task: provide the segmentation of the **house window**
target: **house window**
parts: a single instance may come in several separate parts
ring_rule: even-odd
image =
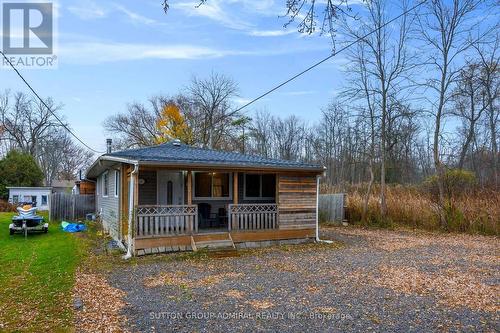
[[[230,198],[230,177],[229,173],[217,173],[199,172],[195,173],[194,189],[195,197],[200,198]]]
[[[245,174],[245,198],[253,198],[270,199],[275,197],[276,189],[276,178],[274,174]]]
[[[119,184],[120,182],[119,171],[116,171],[115,169],[115,185],[114,190],[115,188],[114,195],[116,197],[120,196],[119,195]]]
[[[12,200],[14,204],[17,204],[19,201],[19,195],[13,195],[13,196]]]
[[[42,195],[41,198],[41,205],[43,206],[47,205],[48,201],[48,196],[46,195]]]
[[[103,175],[103,197],[108,197],[109,193],[109,181],[108,172],[105,172]]]

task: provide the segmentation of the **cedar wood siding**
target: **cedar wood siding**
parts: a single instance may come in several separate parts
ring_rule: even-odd
[[[316,222],[316,197],[317,193],[316,187],[317,183],[315,175],[303,175],[299,174],[289,175],[281,174],[279,177],[278,189],[279,197],[279,229],[311,229],[315,228]]]
[[[115,239],[120,239],[119,232],[119,210],[120,202],[119,193],[118,197],[115,197],[115,170],[108,170],[108,180],[109,184],[108,189],[108,197],[103,196],[104,191],[103,190],[104,183],[103,182],[104,176],[103,178],[104,173],[100,174],[97,180],[96,202],[97,212],[100,213],[104,230],[110,234]]]

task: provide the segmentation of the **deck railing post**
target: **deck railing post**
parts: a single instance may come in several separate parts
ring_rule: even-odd
[[[228,207],[228,231],[230,232],[232,228],[232,219],[233,221],[232,216],[233,216],[232,213],[232,209],[233,205],[231,204],[229,204]]]
[[[194,223],[194,227],[195,233],[198,233],[198,207],[199,206],[195,205]]]

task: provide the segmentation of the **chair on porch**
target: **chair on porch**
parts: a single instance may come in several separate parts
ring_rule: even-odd
[[[218,220],[218,219],[215,213],[211,213],[211,205],[207,203],[199,203],[198,206],[199,218],[200,228],[209,228],[214,227]]]
[[[228,219],[227,210],[224,208],[222,207],[218,209],[217,219],[218,225],[218,227],[227,227]]]

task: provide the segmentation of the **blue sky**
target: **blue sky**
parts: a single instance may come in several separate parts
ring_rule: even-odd
[[[57,2],[57,16],[58,68],[54,70],[23,70],[23,74],[41,95],[50,96],[64,105],[63,114],[77,134],[92,146],[102,150],[106,135],[101,124],[106,117],[125,110],[128,102],[143,101],[154,94],[175,94],[186,86],[193,75],[204,77],[215,71],[231,76],[240,85],[240,95],[234,102],[240,105],[314,62],[328,55],[331,49],[328,37],[316,35],[307,37],[296,32],[295,27],[282,28],[287,18],[279,18],[284,12],[284,0],[210,0],[207,5],[195,9],[196,1],[172,0],[170,10],[165,16],[160,0],[134,1],[98,1],[66,0]],[[311,122],[319,118],[321,107],[325,106],[341,85],[342,75],[340,71],[345,63],[341,57],[325,64],[252,106],[247,112],[251,113],[259,109],[266,109],[275,115],[285,116],[293,113]],[[16,75],[11,71],[2,68],[0,89],[26,90]]]

